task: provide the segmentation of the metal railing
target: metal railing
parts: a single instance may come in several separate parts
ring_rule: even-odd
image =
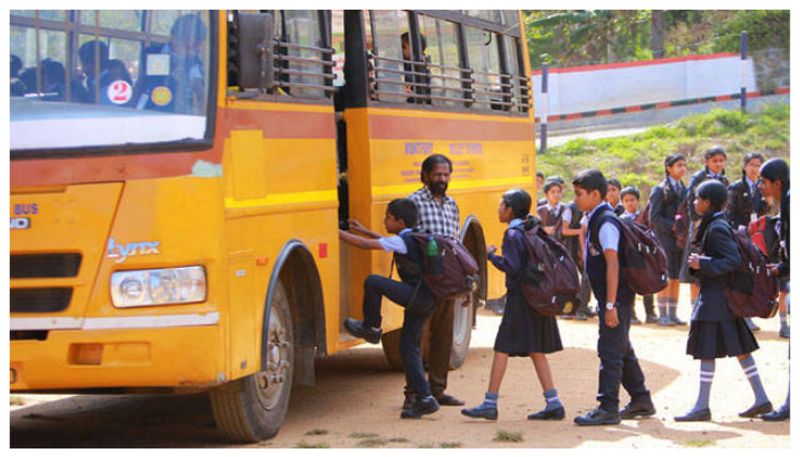
[[[428,104],[462,104],[467,108],[472,108],[523,113],[527,113],[530,107],[532,92],[529,78],[505,73],[481,72],[468,68],[454,67],[425,62],[376,56],[371,57],[374,61],[374,76],[369,77],[371,99],[379,101],[395,101],[399,99],[409,103]],[[403,69],[380,66],[384,63],[403,65]],[[387,86],[392,87],[401,87],[405,90],[387,90]],[[455,87],[452,83],[460,84]]]
[[[276,86],[292,96],[317,98],[320,90],[325,97],[331,97],[335,90],[332,81],[337,77],[332,71],[336,64],[330,58],[335,53],[335,49],[304,45],[277,40],[273,43],[275,48],[274,59],[274,79]],[[308,51],[319,53],[319,58],[301,57],[286,54],[289,50]],[[317,66],[319,68],[299,70],[297,66]],[[312,79],[320,82],[318,83],[310,82],[305,79]],[[298,78],[303,82],[297,82]]]

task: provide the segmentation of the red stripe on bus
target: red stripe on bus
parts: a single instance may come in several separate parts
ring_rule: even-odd
[[[334,114],[333,110],[323,113],[313,112],[280,111],[249,109],[222,109],[227,115],[229,130],[250,129],[263,130],[265,138],[286,139],[324,139],[335,138],[336,134]]]
[[[533,129],[530,123],[514,123],[498,121],[430,118],[424,117],[411,117],[384,115],[372,115],[370,119],[370,138],[385,140],[419,140],[426,139],[430,140],[439,139],[470,141],[534,141]]]

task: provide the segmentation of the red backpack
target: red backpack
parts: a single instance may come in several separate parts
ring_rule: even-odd
[[[521,288],[524,299],[538,314],[545,316],[555,316],[561,314],[562,304],[558,297],[565,296],[576,296],[580,290],[580,282],[576,266],[564,245],[548,235],[540,224],[536,224],[529,230],[522,229],[524,233],[528,255],[528,261],[520,277]]]
[[[778,308],[779,283],[777,276],[773,275],[767,266],[767,258],[762,252],[750,239],[745,231],[736,231],[731,228],[742,261],[739,267],[729,275],[728,286],[724,290],[730,311],[737,317],[753,317],[768,318],[774,316]]]
[[[663,247],[653,230],[630,219],[621,219],[615,216],[610,218],[617,221],[617,226],[620,231],[620,250],[619,255],[620,267],[629,287],[636,293],[640,295],[648,295],[658,293],[666,287],[668,280],[667,258]]]
[[[649,229],[653,228],[650,217],[650,201],[639,214],[636,219],[637,223],[646,227]]]

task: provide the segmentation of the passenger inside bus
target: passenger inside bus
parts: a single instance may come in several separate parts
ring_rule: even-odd
[[[72,99],[78,101],[85,103],[97,103],[99,101],[105,104],[109,103],[107,95],[107,88],[112,81],[108,72],[109,54],[108,46],[105,42],[98,40],[92,40],[81,45],[78,51],[78,56],[80,61],[82,74],[78,83],[73,85],[74,93]]]
[[[23,96],[26,91],[25,85],[19,77],[19,75],[22,69],[22,61],[19,56],[11,53],[10,60],[10,90],[11,96]]]
[[[403,63],[404,75],[404,79],[407,84],[404,91],[409,94],[431,95],[430,86],[429,67],[430,59],[427,53],[427,42],[425,36],[420,33],[420,39],[422,47],[421,53],[424,65],[416,65],[409,63]],[[408,31],[401,34],[402,52],[403,60],[408,61],[413,61]],[[423,103],[430,104],[431,100],[427,97],[419,97],[409,96],[406,102],[413,103]],[[413,73],[425,73],[425,76],[418,77]],[[414,86],[415,81],[418,84],[424,84],[427,86]]]
[[[172,27],[169,43],[152,45],[146,48],[141,66],[143,70],[134,91],[134,97],[136,109],[146,109],[184,114],[202,114],[204,108],[205,81],[206,77],[201,53],[207,34],[206,27],[199,14],[188,14],[178,17]]]

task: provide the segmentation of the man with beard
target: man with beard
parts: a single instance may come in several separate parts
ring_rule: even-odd
[[[409,196],[419,209],[419,218],[417,229],[430,231],[435,234],[458,238],[459,226],[459,210],[455,200],[446,194],[452,169],[452,162],[445,155],[433,154],[426,158],[422,164],[420,177],[424,186]],[[454,300],[441,300],[430,319],[429,364],[429,381],[432,393],[441,406],[462,406],[465,402],[445,393],[453,338]],[[404,407],[413,404],[415,393],[406,385]]]

